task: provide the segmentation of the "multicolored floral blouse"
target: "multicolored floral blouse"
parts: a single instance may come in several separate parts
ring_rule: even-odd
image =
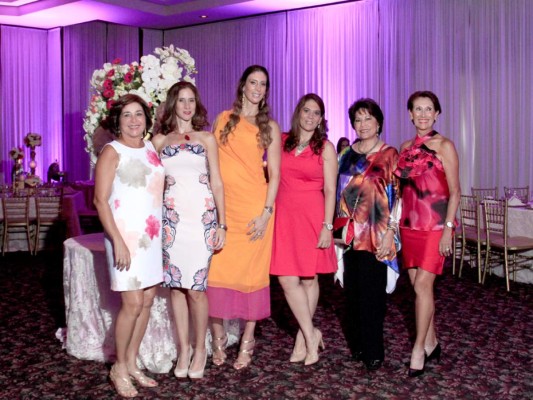
[[[384,144],[378,152],[368,155],[359,154],[353,150],[351,146],[345,149],[339,156],[339,173],[337,191],[337,213],[339,217],[350,217],[353,213],[355,221],[355,236],[352,246],[354,250],[363,250],[375,253],[387,229],[390,213],[394,202],[397,185],[395,177],[393,173],[396,167],[398,156],[397,150]]]

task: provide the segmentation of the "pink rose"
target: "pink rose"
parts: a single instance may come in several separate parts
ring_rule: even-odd
[[[112,63],[112,64],[117,65],[121,63],[121,58],[115,58]]]
[[[133,79],[133,75],[129,72],[124,75],[124,80],[126,83],[130,83]]]
[[[109,70],[107,73],[107,77],[113,77],[115,73],[115,70],[113,69]]]
[[[115,103],[115,102],[116,101],[111,99],[107,101],[106,103],[106,107],[109,111]]]
[[[109,99],[113,97],[115,93],[113,89],[106,89],[102,94],[104,98],[105,98]]]
[[[103,83],[103,88],[106,89],[113,89],[113,83],[110,79],[106,79]]]

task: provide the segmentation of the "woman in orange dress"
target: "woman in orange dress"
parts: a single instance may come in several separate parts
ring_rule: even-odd
[[[281,143],[279,127],[269,116],[268,98],[270,81],[267,70],[263,66],[253,65],[245,70],[239,82],[233,108],[220,114],[214,124],[214,132],[219,145],[220,168],[225,190],[225,197],[227,229],[225,248],[213,256],[208,277],[208,296],[213,338],[213,364],[222,365],[226,358],[225,349],[228,341],[223,324],[223,320],[240,318],[246,321],[238,356],[232,367],[238,370],[247,367],[251,362],[255,341],[254,334],[256,321],[270,316],[269,270],[272,246],[274,204],[280,179],[279,174]],[[268,183],[265,177],[263,167],[263,157],[266,151],[268,158]]]
[[[400,229],[403,248],[402,252],[404,268],[408,268],[409,277],[416,294],[415,312],[416,318],[416,340],[412,351],[408,376],[413,377],[423,375],[425,368],[425,363],[434,359],[440,360],[441,347],[437,340],[434,321],[435,305],[433,291],[433,287],[436,276],[442,274],[445,257],[452,255],[453,250],[452,241],[455,218],[460,199],[459,166],[458,158],[453,142],[432,128],[441,112],[440,102],[436,95],[429,91],[414,92],[409,98],[407,105],[411,120],[416,129],[415,137],[402,144],[396,174],[400,179],[402,206],[402,214],[400,220]]]

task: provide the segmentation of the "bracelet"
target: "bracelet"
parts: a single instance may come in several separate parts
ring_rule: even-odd
[[[268,212],[271,216],[273,213],[273,207],[271,206],[265,206],[264,209],[264,211]]]
[[[227,229],[228,229],[226,224],[219,224],[218,227],[219,228],[224,230],[227,231]]]

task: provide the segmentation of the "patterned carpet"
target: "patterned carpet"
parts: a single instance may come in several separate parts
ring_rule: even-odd
[[[288,363],[296,327],[278,284],[272,283],[273,317],[259,324],[256,352],[251,368],[237,372],[228,365],[215,369],[210,362],[204,379],[198,382],[176,379],[170,374],[155,376],[161,386],[154,389],[141,389],[139,398],[156,399],[435,399],[533,399],[533,324],[532,285],[512,284],[512,293],[506,293],[503,278],[489,277],[486,286],[477,285],[473,272],[468,270],[462,279],[456,279],[448,267],[437,283],[437,326],[444,357],[440,364],[430,364],[422,378],[407,379],[404,363],[408,361],[414,329],[413,308],[413,294],[405,275],[400,278],[396,292],[390,296],[385,326],[386,346],[386,359],[383,369],[369,374],[361,364],[351,360],[342,332],[343,310],[342,290],[331,282],[331,276],[321,278],[322,292],[315,323],[323,332],[326,347],[318,364],[308,367]],[[0,399],[112,399],[117,397],[107,378],[109,366],[96,362],[78,360],[66,353],[54,335],[57,328],[64,325],[61,254],[48,254],[32,257],[25,253],[7,254],[0,262]],[[237,348],[229,348],[229,360],[235,359]]]

